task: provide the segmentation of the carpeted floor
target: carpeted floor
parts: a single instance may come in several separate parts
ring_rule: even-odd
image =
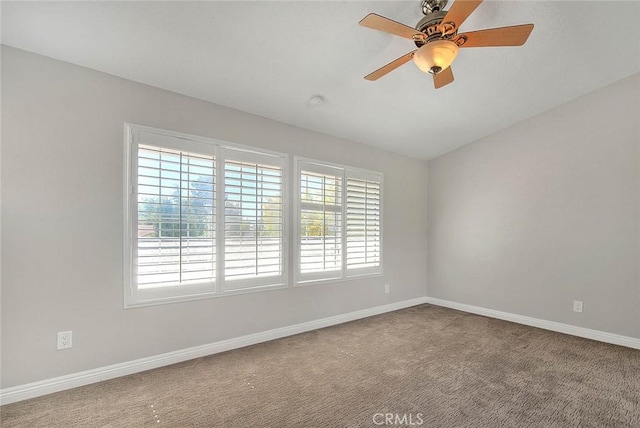
[[[596,342],[429,305],[415,307],[104,382],[4,406],[0,409],[2,427],[321,427],[425,426],[430,427],[640,427],[640,351]]]

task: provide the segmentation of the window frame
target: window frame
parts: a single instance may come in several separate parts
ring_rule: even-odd
[[[123,239],[124,307],[129,308],[255,292],[289,287],[289,241],[287,234],[289,227],[289,170],[290,155],[260,148],[237,144],[215,139],[170,131],[125,122],[124,137],[124,234]],[[206,155],[213,155],[215,160],[215,195],[214,214],[216,222],[215,233],[216,250],[215,255],[215,279],[184,284],[174,287],[152,287],[142,290],[138,288],[136,280],[138,229],[138,197],[137,193],[138,169],[138,146],[146,143],[139,138],[142,132],[154,140],[145,144]],[[228,152],[243,153],[247,158],[264,159],[271,157],[278,160],[281,171],[282,183],[281,192],[282,198],[281,273],[267,278],[277,278],[273,282],[256,278],[233,280],[236,286],[232,288],[225,287],[224,273],[225,261],[224,243],[225,221],[224,213],[225,189],[224,175]],[[233,161],[233,155],[228,158]]]
[[[337,282],[370,277],[380,277],[384,275],[383,215],[384,207],[383,195],[384,181],[384,174],[380,172],[298,156],[293,156],[294,165],[292,177],[292,188],[293,192],[292,201],[293,210],[292,217],[294,234],[293,253],[293,287]],[[301,200],[301,174],[306,164],[310,166],[309,172],[325,173],[331,171],[341,171],[342,189],[341,202],[341,251],[342,265],[338,276],[332,275],[323,275],[324,272],[302,274],[301,269],[301,212],[304,204]],[[380,235],[379,242],[379,267],[347,269],[347,182],[348,178],[362,179],[379,182],[380,189],[379,230]]]
[[[295,200],[296,205],[295,209],[296,247],[296,257],[295,284],[322,281],[334,281],[342,279],[344,275],[345,262],[343,241],[344,239],[344,204],[346,200],[344,190],[344,169],[329,165],[312,160],[307,160],[300,158],[295,158],[296,167],[295,182]],[[330,270],[319,272],[301,273],[301,266],[302,254],[301,247],[301,228],[302,210],[306,207],[311,207],[316,204],[301,201],[301,176],[302,170],[301,165],[308,165],[309,172],[339,178],[341,182],[341,195],[339,209],[331,208],[330,211],[340,213],[341,219],[340,242],[341,256],[340,254],[341,265],[341,269]],[[326,203],[316,205],[326,208]]]

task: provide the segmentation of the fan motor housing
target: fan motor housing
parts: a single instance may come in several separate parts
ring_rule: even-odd
[[[424,40],[413,40],[418,48],[430,41],[445,38],[449,38],[455,35],[457,31],[455,28],[451,28],[448,32],[443,30],[442,26],[440,25],[447,12],[445,11],[439,11],[437,12],[429,13],[419,21],[415,28],[426,36]]]

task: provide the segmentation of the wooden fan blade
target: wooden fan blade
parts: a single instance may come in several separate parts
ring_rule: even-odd
[[[534,27],[534,24],[525,24],[521,25],[497,28],[475,31],[458,35],[466,37],[466,41],[460,48],[477,47],[502,46],[521,46],[526,42]]]
[[[420,31],[400,23],[376,14],[374,13],[370,13],[360,21],[360,25],[373,29],[385,32],[412,40],[415,34],[422,34]]]
[[[384,66],[366,76],[365,75],[365,79],[370,81],[374,81],[385,75],[411,60],[415,51],[415,50],[398,58]]]
[[[434,80],[434,84],[436,89],[440,88],[454,81],[454,78],[451,66],[438,73],[433,76]]]
[[[461,25],[482,2],[482,0],[456,0],[447,12],[441,23],[452,22],[456,24],[456,28],[460,28]]]

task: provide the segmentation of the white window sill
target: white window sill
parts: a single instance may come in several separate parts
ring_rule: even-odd
[[[309,280],[300,280],[294,283],[294,287],[301,287],[318,285],[325,284],[329,284],[341,282],[345,282],[354,280],[372,278],[382,277],[384,276],[382,272],[377,273],[373,273],[356,275],[349,276],[342,278],[315,279]]]
[[[289,288],[287,284],[276,284],[274,285],[260,286],[249,288],[230,290],[218,292],[213,292],[162,298],[160,297],[155,299],[135,301],[126,301],[124,305],[125,309],[129,309],[167,304],[190,301],[224,297],[245,294],[256,293],[264,291],[283,289]]]

